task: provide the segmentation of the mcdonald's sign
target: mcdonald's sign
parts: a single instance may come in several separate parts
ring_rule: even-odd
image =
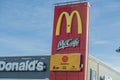
[[[52,53],[51,51],[52,56],[57,55],[61,55],[59,56],[66,54],[76,54],[74,53],[80,54],[80,62],[68,57],[62,57],[59,59],[55,57],[52,57],[51,60],[52,63],[50,65],[52,69],[51,68],[50,75],[50,80],[83,80],[87,80],[87,71],[88,55],[89,35],[89,10],[90,6],[88,2],[83,2],[81,3],[69,4],[61,5],[57,5],[55,6],[54,15],[53,33],[52,46]],[[57,62],[55,60],[61,61],[59,60],[62,59],[62,61],[60,63],[67,63],[71,64],[69,63],[68,59],[69,60],[77,62],[73,65],[75,65],[79,64],[80,65],[76,68],[79,70],[75,71],[75,69],[71,69],[71,68],[72,67],[70,66],[74,64],[72,62],[71,65],[66,65],[61,64],[57,65],[55,65],[59,63]],[[68,68],[69,66],[70,68]],[[79,67],[81,68],[78,68]],[[63,69],[64,68],[66,69]]]
[[[56,28],[56,36],[59,36],[60,34],[60,30],[62,22],[63,15],[64,17],[65,15],[67,26],[66,25],[67,30],[66,28],[66,33],[71,33],[71,27],[73,26],[71,26],[74,14],[75,16],[76,14],[78,26],[78,34],[81,34],[82,32],[82,23],[80,15],[78,11],[76,10],[75,10],[73,11],[72,12],[69,16],[69,13],[67,12],[62,12],[59,17],[58,20]]]

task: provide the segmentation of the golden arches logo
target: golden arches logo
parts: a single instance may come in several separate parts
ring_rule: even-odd
[[[82,32],[82,23],[80,15],[78,11],[74,10],[70,15],[66,12],[62,12],[59,17],[58,20],[56,27],[56,34],[55,32],[56,36],[59,36],[60,34],[60,28],[62,23],[62,19],[64,15],[65,15],[67,26],[66,25],[67,30],[66,28],[66,33],[71,33],[71,26],[73,17],[76,13],[77,19],[78,23],[77,21],[78,25],[78,34],[81,34]]]

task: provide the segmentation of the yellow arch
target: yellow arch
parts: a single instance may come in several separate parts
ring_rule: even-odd
[[[71,26],[73,17],[76,13],[78,24],[78,34],[81,34],[82,32],[82,23],[80,15],[78,11],[74,10],[70,15],[66,12],[62,12],[59,17],[58,20],[56,27],[56,36],[59,36],[60,34],[60,30],[62,22],[62,19],[64,15],[65,15],[67,26],[66,25],[67,30],[66,28],[67,32],[66,30],[67,33],[71,33]]]

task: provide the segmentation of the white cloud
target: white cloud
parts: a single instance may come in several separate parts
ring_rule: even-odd
[[[7,36],[3,36],[5,37],[1,37],[0,40],[0,45],[3,45],[7,48],[6,49],[3,53],[1,50],[0,54],[4,56],[5,55],[7,54],[7,56],[12,55],[31,55],[29,54],[34,55],[46,55],[50,54],[50,44],[49,44],[44,40],[38,40],[38,41],[33,39],[29,40],[31,39],[21,39],[17,37]],[[12,52],[17,52],[15,53],[10,53]],[[9,48],[9,52],[8,50]],[[3,46],[0,46],[1,47]]]
[[[111,43],[109,41],[97,40],[99,41],[94,41],[93,44],[98,45],[107,44]]]

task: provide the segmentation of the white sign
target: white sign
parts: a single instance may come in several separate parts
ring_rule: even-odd
[[[24,62],[10,62],[0,61],[0,71],[43,71],[47,68],[46,67],[44,63],[37,60],[30,61],[28,60]]]
[[[64,49],[70,47],[76,47],[80,45],[80,40],[81,39],[77,38],[74,40],[72,39],[62,40],[58,42],[57,50],[59,50]]]

